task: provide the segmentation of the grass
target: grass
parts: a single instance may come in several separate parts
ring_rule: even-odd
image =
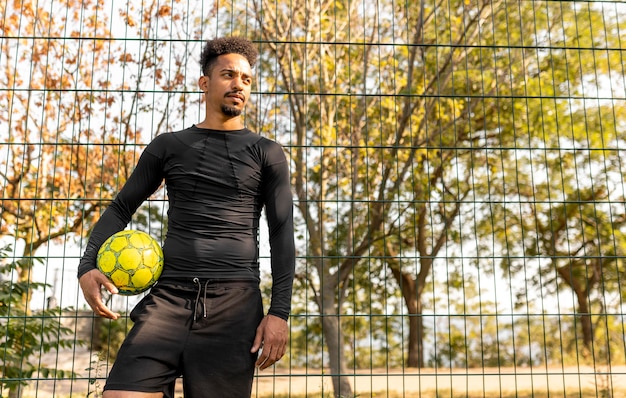
[[[605,397],[605,398],[626,396],[626,390],[622,389],[606,390],[598,390],[590,388],[586,388],[581,390],[568,389],[567,393],[561,390],[539,391],[526,390],[514,391],[503,391],[502,393],[495,391],[486,391],[483,393],[454,393],[450,390],[442,389],[437,391],[433,390],[419,391],[419,398],[526,398],[570,397]],[[371,393],[357,393],[353,398],[405,398],[414,397],[415,392],[408,393],[409,395],[393,391],[391,392],[380,391]],[[317,393],[311,394],[266,394],[258,395],[257,398],[334,398],[333,393],[329,392],[321,396]]]
[[[581,390],[568,389],[567,393],[561,390],[539,391],[526,390],[514,391],[503,391],[502,393],[495,391],[486,391],[482,393],[453,393],[450,389],[431,390],[419,391],[419,398],[537,398],[560,397],[599,397],[604,398],[621,397],[626,396],[626,389],[621,389],[605,390],[589,388],[585,388]],[[406,398],[415,397],[415,391],[405,394],[393,391],[380,391],[371,393],[357,393],[353,398]],[[319,392],[308,394],[267,394],[253,395],[253,397],[260,398],[334,398],[332,391],[328,391],[322,397]],[[29,398],[34,397],[37,395],[25,394],[22,398]],[[70,398],[70,395],[54,395],[60,398],[65,397]],[[176,395],[176,398],[182,398],[182,395]]]

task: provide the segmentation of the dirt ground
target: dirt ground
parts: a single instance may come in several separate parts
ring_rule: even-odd
[[[436,369],[419,369],[415,368],[362,370],[347,376],[357,397],[383,397],[394,392],[393,396],[414,397],[429,397],[443,394],[447,396],[486,396],[519,395],[515,392],[523,392],[526,397],[558,391],[561,396],[580,396],[580,391],[588,391],[591,396],[598,396],[600,391],[613,391],[613,396],[626,395],[626,365],[612,368],[571,367],[561,368],[526,368]],[[48,355],[42,359],[48,365],[66,369],[72,369],[82,377],[76,380],[41,380],[31,383],[24,394],[23,398],[36,397],[97,397],[101,391],[106,373],[106,364],[99,363],[86,352],[79,352]],[[332,393],[332,380],[319,369],[294,369],[288,370],[277,369],[258,372],[253,387],[253,398],[266,398],[274,395],[285,396],[308,394],[313,397],[325,397]],[[177,398],[183,397],[179,382]]]

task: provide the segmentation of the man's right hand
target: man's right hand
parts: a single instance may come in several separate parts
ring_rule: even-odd
[[[99,316],[115,320],[119,318],[120,314],[111,311],[104,303],[102,297],[102,290],[103,285],[111,294],[117,294],[118,290],[115,286],[102,272],[97,269],[94,269],[81,276],[79,283],[87,302],[94,312]]]

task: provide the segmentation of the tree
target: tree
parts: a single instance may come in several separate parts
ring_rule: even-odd
[[[588,4],[572,3],[543,5],[544,11],[535,18],[535,34],[531,37],[520,38],[519,45],[537,48],[526,52],[521,65],[530,72],[523,75],[524,84],[512,92],[511,119],[502,127],[516,132],[515,139],[506,145],[513,149],[502,151],[501,159],[490,163],[491,169],[482,176],[491,182],[489,205],[483,208],[484,214],[490,214],[482,220],[481,233],[492,235],[504,251],[502,266],[508,273],[528,275],[529,286],[541,290],[543,297],[555,296],[567,290],[573,293],[579,329],[575,344],[580,340],[583,355],[594,352],[594,313],[605,314],[607,295],[621,290],[619,285],[624,276],[620,259],[626,251],[624,198],[623,187],[625,176],[619,148],[624,146],[624,127],[619,121],[626,113],[626,104],[606,102],[598,99],[604,89],[612,98],[623,94],[623,85],[604,81],[617,71],[622,71],[620,52],[607,49],[619,47],[624,40],[623,27],[619,29],[617,16]],[[528,296],[520,290],[518,306],[524,306]]]
[[[496,1],[420,3],[418,7],[408,2],[378,3],[375,8],[347,2],[314,2],[288,3],[256,1],[249,12],[257,22],[259,39],[270,51],[260,72],[265,92],[285,93],[283,106],[279,95],[268,101],[264,120],[289,143],[298,208],[306,229],[308,269],[301,273],[320,310],[337,395],[350,395],[349,384],[339,376],[344,374],[341,313],[359,262],[366,253],[381,259],[378,268],[367,268],[370,272],[390,267],[410,313],[407,365],[423,366],[423,335],[421,295],[436,258],[449,248],[487,236],[475,222],[493,219],[492,196],[502,188],[511,192],[510,182],[493,177],[499,172],[533,174],[519,165],[519,148],[534,149],[550,124],[560,124],[574,112],[561,107],[589,76],[577,72],[619,70],[615,59],[600,68],[568,66],[573,53],[562,48],[588,48],[577,38],[592,33],[591,27],[572,23],[593,14],[596,24],[603,13],[593,9],[582,13],[574,2],[550,5]],[[537,183],[521,179],[511,189],[523,191]],[[548,108],[554,97],[563,99],[557,113]],[[417,264],[408,263],[406,258],[418,258]],[[480,246],[481,256],[490,252]],[[481,208],[481,200],[491,204]]]
[[[491,108],[483,107],[481,97],[471,94],[480,91],[456,66],[471,63],[481,52],[460,50],[478,33],[479,24],[490,10],[491,2],[481,2],[470,7],[455,6],[453,16],[443,5],[415,7],[405,3],[379,3],[375,8],[360,8],[359,3],[313,2],[286,5],[267,2],[254,2],[254,15],[261,26],[260,39],[270,50],[263,81],[277,92],[285,92],[288,106],[284,111],[278,103],[270,115],[291,115],[288,121],[274,119],[278,129],[290,131],[282,136],[291,139],[291,155],[298,208],[306,227],[308,271],[299,274],[307,283],[320,310],[336,396],[350,396],[352,392],[347,380],[341,377],[345,372],[342,324],[339,320],[359,262],[366,255],[379,253],[380,265],[369,272],[383,269],[383,263],[388,264],[397,280],[409,311],[408,366],[423,366],[423,354],[420,298],[434,260],[451,236],[450,232],[472,187],[468,182],[470,170],[455,174],[459,162],[480,164],[481,159],[472,159],[472,150],[481,138],[475,131],[486,131],[487,117],[475,118],[474,113],[491,115]],[[419,273],[414,266],[403,267],[400,259],[412,252],[419,255]],[[479,80],[480,74],[472,70],[472,79]]]
[[[137,9],[133,4],[120,12],[122,18],[110,18],[104,4],[88,0],[83,2],[60,1],[29,1],[5,2],[0,7],[2,29],[7,37],[1,41],[1,84],[9,89],[0,92],[2,128],[0,134],[7,147],[0,156],[1,235],[13,236],[15,240],[24,242],[23,262],[19,267],[19,281],[32,281],[32,261],[38,248],[69,234],[85,235],[103,207],[109,202],[131,172],[141,146],[151,137],[169,128],[179,109],[173,109],[169,104],[179,97],[182,111],[195,102],[185,97],[182,55],[171,54],[165,41],[148,40],[165,30],[173,37],[181,34],[181,14],[173,15],[171,7],[153,2]],[[135,34],[143,41],[118,42],[111,35],[111,29],[125,28],[128,38]],[[152,118],[152,126],[138,126],[138,121],[146,113]],[[23,299],[26,308],[30,298],[26,290]],[[166,17],[172,22],[159,25],[160,18]],[[151,114],[157,107],[163,111]]]

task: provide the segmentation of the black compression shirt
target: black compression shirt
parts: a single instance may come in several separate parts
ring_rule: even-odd
[[[78,277],[96,267],[97,250],[108,237],[126,227],[135,211],[165,180],[169,204],[167,236],[163,246],[165,265],[161,278],[183,278],[192,277],[237,280],[246,279],[260,281],[259,264],[258,233],[261,210],[265,206],[268,223],[273,287],[269,313],[287,319],[290,308],[295,259],[293,220],[293,202],[290,186],[288,165],[281,146],[248,130],[222,131],[203,129],[194,126],[182,131],[158,135],[145,149],[129,179],[94,227],[78,269]]]

